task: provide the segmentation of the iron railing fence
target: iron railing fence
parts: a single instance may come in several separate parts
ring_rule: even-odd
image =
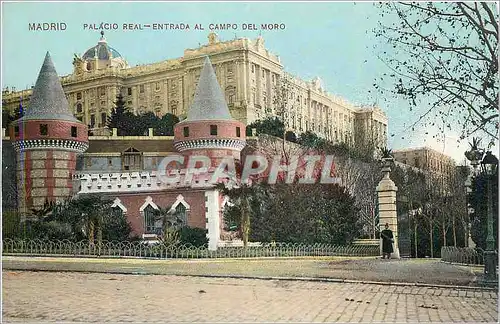
[[[441,261],[456,263],[470,265],[484,265],[484,251],[480,248],[455,247],[452,246],[446,246],[441,248]],[[498,259],[498,253],[496,250],[495,252]]]
[[[37,256],[50,255],[79,256],[126,257],[159,258],[237,258],[260,257],[289,257],[312,256],[379,256],[379,246],[357,245],[344,246],[325,244],[300,244],[282,243],[264,244],[260,246],[238,247],[220,247],[216,250],[210,250],[206,247],[197,247],[186,245],[167,246],[162,244],[149,244],[142,242],[112,242],[104,241],[100,244],[92,244],[87,241],[73,242],[68,240],[56,241],[28,240],[18,239],[4,239],[2,243],[2,255],[24,255]]]

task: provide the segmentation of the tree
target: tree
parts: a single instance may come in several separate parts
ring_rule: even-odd
[[[433,117],[427,122],[443,131],[454,128],[456,122],[460,126],[462,139],[479,132],[489,135],[492,141],[498,138],[498,103],[499,99],[497,78],[498,70],[498,11],[497,4],[490,2],[383,2],[378,5],[382,16],[389,19],[382,19],[375,32],[376,36],[384,40],[391,49],[385,49],[380,58],[391,70],[388,76],[393,85],[389,92],[408,100],[412,108],[417,107],[428,101],[428,106],[414,125],[426,119],[432,113],[443,122],[438,124]],[[382,92],[385,74],[375,86]]]
[[[87,194],[74,197],[67,200],[56,205],[53,212],[55,220],[62,222],[67,222],[71,227],[76,238],[81,238],[82,230],[91,245],[94,245],[96,240],[99,247],[102,245],[103,235],[104,220],[110,218],[104,215],[108,215],[113,214],[112,207],[113,202],[110,200],[94,194]]]
[[[285,127],[283,121],[276,117],[268,117],[262,120],[258,120],[248,125],[246,128],[247,137],[252,135],[252,129],[256,128],[257,134],[265,134],[277,137],[282,138],[285,131]]]
[[[136,123],[136,116],[127,109],[126,104],[121,93],[119,93],[115,102],[115,107],[112,112],[107,121],[107,126],[110,130],[116,127],[118,136],[123,136],[132,135],[137,129],[135,125]]]
[[[167,113],[159,121],[156,126],[155,133],[155,135],[162,136],[173,136],[174,134],[174,126],[179,122],[179,118],[173,114]]]
[[[160,120],[153,112],[149,111],[137,116],[135,116],[135,121],[134,126],[133,135],[138,136],[147,136],[149,128],[157,128],[159,125]]]
[[[223,195],[228,197],[232,203],[238,206],[239,210],[240,217],[239,222],[241,230],[243,243],[245,248],[247,247],[249,237],[250,229],[250,216],[251,212],[250,205],[250,197],[256,188],[248,184],[242,183],[237,186],[232,187],[228,187],[227,184],[221,182],[221,183],[216,184],[215,188]]]
[[[103,240],[112,241],[120,241],[118,242],[126,241],[130,239],[130,235],[132,231],[132,228],[125,215],[121,212],[115,212],[119,207],[115,207],[108,212],[103,214],[102,230],[102,234]]]
[[[258,209],[251,226],[254,239],[264,242],[275,241],[293,243],[326,243],[343,245],[348,244],[360,234],[362,225],[354,197],[348,193],[346,189],[336,184],[316,184],[312,185],[306,184],[287,184],[279,183],[266,188],[267,194],[262,196],[259,202],[264,208]]]
[[[298,143],[304,146],[312,148],[319,149],[324,148],[326,141],[322,138],[321,138],[314,133],[310,131],[307,131],[299,135],[298,142]]]

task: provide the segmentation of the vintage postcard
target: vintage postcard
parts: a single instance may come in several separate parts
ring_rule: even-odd
[[[497,322],[498,282],[498,3],[490,2],[293,2],[3,1],[1,34],[2,126],[2,314],[4,322],[452,322]]]

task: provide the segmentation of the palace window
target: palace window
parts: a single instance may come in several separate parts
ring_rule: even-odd
[[[94,128],[95,126],[95,116],[96,115],[92,114],[90,116],[90,124],[91,128]]]
[[[136,149],[131,147],[126,150],[122,153],[122,162],[123,170],[127,171],[134,170],[142,170],[142,153]]]
[[[217,125],[210,125],[210,135],[217,135]]]
[[[184,137],[189,137],[189,127],[184,127],[183,129],[183,133]]]
[[[105,87],[101,87],[100,94],[102,96],[104,96],[106,93],[106,88]]]
[[[254,72],[255,74],[255,66],[253,63],[251,69],[253,74]]]
[[[82,94],[83,93],[79,92],[77,94],[77,100],[81,100],[82,98]]]
[[[101,106],[105,106],[106,105],[106,101],[102,100],[101,102]]]
[[[77,127],[75,126],[71,126],[71,136],[73,137],[77,137]]]
[[[145,234],[157,234],[156,231],[155,221],[156,217],[156,210],[150,205],[149,205],[144,208],[144,220]]]
[[[14,128],[14,132],[15,136],[18,136],[19,134],[19,126],[15,126]]]
[[[226,93],[228,104],[232,104],[234,103],[235,95],[235,90],[236,90],[234,86],[228,86],[226,89]]]
[[[129,92],[127,92],[129,96],[132,95],[132,88],[129,87],[127,91]]]
[[[107,114],[105,113],[101,113],[101,122],[103,126],[106,126],[107,122]]]
[[[140,93],[144,93],[144,85],[140,85]]]
[[[46,136],[47,134],[48,136],[48,124],[40,124],[40,135]]]
[[[159,91],[160,89],[160,82],[156,82],[155,87],[156,91]]]
[[[82,111],[82,104],[80,103],[77,104],[77,110],[76,108],[77,112],[77,113],[81,113]]]
[[[241,131],[240,127],[236,127],[236,137],[241,137]]]

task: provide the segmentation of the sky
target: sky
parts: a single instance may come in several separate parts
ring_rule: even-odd
[[[85,25],[118,24],[118,29],[104,31],[108,44],[118,51],[132,66],[181,57],[185,48],[197,48],[200,44],[206,44],[210,24],[237,24],[236,30],[215,30],[222,41],[240,37],[255,38],[262,34],[266,48],[280,57],[285,70],[305,80],[320,77],[326,90],[355,104],[366,105],[378,104],[388,115],[388,146],[393,149],[427,146],[451,156],[460,164],[464,159],[463,154],[468,146],[466,141],[457,144],[458,134],[451,132],[434,137],[439,132],[416,127],[414,132],[407,127],[414,122],[419,114],[418,110],[410,112],[409,105],[402,99],[392,98],[376,93],[373,88],[374,80],[388,70],[376,56],[373,49],[375,44],[380,48],[380,42],[372,32],[379,19],[379,13],[372,2],[316,2],[312,3],[282,2],[213,2],[209,3],[189,2],[2,2],[2,88],[15,86],[18,91],[32,86],[35,82],[46,52],[50,52],[59,76],[72,73],[72,61],[74,52],[81,55],[89,48],[97,44],[100,30],[91,29]],[[150,24],[155,23],[182,23],[190,25],[190,30],[123,30],[123,24]],[[29,31],[29,23],[65,23],[65,30],[49,31]],[[254,24],[258,26],[265,24],[284,24],[285,28],[276,30],[243,30],[243,24]],[[194,30],[194,24],[201,24],[205,30]]]

